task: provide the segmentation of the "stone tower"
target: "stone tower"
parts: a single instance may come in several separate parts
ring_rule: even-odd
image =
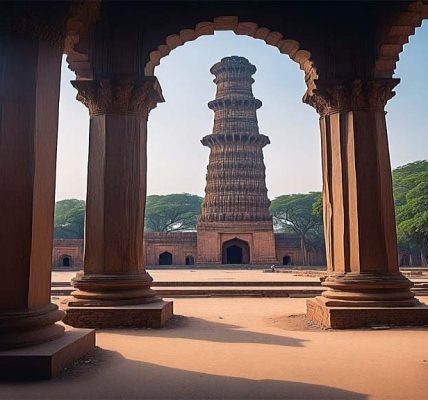
[[[209,164],[207,170],[205,196],[198,223],[198,263],[237,264],[267,264],[276,263],[272,218],[269,212],[269,202],[265,180],[265,168],[262,148],[270,142],[268,137],[259,133],[256,111],[262,104],[252,93],[253,75],[257,70],[246,58],[234,56],[223,59],[209,70],[215,77],[214,82],[217,86],[216,98],[207,105],[215,112],[213,132],[202,139],[202,144],[210,148]]]

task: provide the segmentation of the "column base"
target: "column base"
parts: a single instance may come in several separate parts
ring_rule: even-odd
[[[0,350],[8,350],[21,347],[31,346],[54,340],[60,338],[64,333],[64,326],[57,323],[64,318],[65,313],[58,309],[57,305],[51,303],[39,308],[32,310],[20,310],[0,313]]]
[[[72,285],[77,289],[70,294],[74,297],[68,300],[68,305],[72,307],[112,307],[130,305],[137,305],[158,302],[161,300],[157,295],[155,291],[150,288],[153,281],[150,275],[145,272],[137,274],[119,275],[93,274],[78,273],[71,281]]]
[[[12,350],[0,351],[0,376],[2,380],[7,379],[19,380],[30,379],[48,379],[56,376],[68,365],[95,349],[95,331],[87,329],[69,329],[61,338],[40,344]]]
[[[422,304],[412,307],[356,307],[340,307],[328,306],[323,297],[317,297],[314,299],[307,300],[307,319],[324,328],[339,329],[343,329],[369,327],[382,325],[391,326],[419,326],[428,325],[428,306]]]
[[[136,305],[106,306],[100,307],[92,306],[76,307],[70,306],[65,309],[66,315],[63,322],[74,327],[85,328],[162,328],[165,324],[173,315],[173,302],[159,301],[153,303]]]

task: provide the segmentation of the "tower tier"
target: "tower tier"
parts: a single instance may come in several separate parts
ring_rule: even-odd
[[[265,180],[265,168],[262,148],[271,142],[268,137],[259,133],[256,111],[262,104],[260,100],[254,98],[252,91],[253,77],[256,69],[246,58],[233,56],[225,58],[211,68],[211,72],[217,77],[213,80],[217,86],[216,99],[207,104],[214,112],[214,124],[212,134],[204,137],[201,141],[203,145],[210,148],[209,164],[207,170],[205,196],[198,223],[241,222],[272,222],[269,210],[270,201],[267,196],[267,190]]]

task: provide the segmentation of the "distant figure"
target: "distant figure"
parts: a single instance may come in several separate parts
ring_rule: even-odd
[[[271,268],[271,272],[275,272],[276,270],[275,269],[275,265],[271,265],[270,270]]]

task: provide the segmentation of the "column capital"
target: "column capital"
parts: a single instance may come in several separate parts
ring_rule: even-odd
[[[141,79],[116,78],[110,79],[88,80],[76,80],[71,82],[74,87],[78,90],[77,99],[87,106],[91,116],[105,114],[123,114],[128,115],[132,114],[141,115],[147,119],[150,111],[156,107],[157,103],[164,101],[160,85],[156,77],[145,77]]]
[[[315,108],[321,117],[332,114],[353,111],[369,110],[376,111],[383,111],[388,100],[392,98],[395,94],[393,90],[400,80],[396,78],[386,78],[365,81],[361,80],[356,80],[345,82],[316,82],[316,88],[311,95],[304,95],[303,102]]]

